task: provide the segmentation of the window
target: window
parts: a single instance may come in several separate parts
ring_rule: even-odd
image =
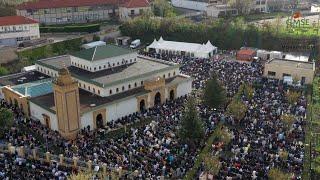
[[[143,14],[143,9],[139,9],[139,14]]]
[[[167,76],[163,75],[163,79],[164,78]]]
[[[109,94],[112,95],[112,90],[111,91],[110,89]]]
[[[141,85],[143,85],[143,81],[141,81]]]
[[[168,73],[168,77],[172,76],[171,75],[171,73]]]
[[[131,89],[131,85],[129,83],[128,88],[129,89]]]
[[[95,93],[95,88],[93,88],[93,92]]]
[[[94,67],[94,71],[96,71],[96,67]]]
[[[275,76],[276,74],[276,72],[268,71],[268,76]]]
[[[118,63],[117,61],[117,65],[120,65],[119,61]]]
[[[131,15],[134,15],[135,14],[134,10],[131,10]]]
[[[122,91],[126,90],[125,89],[124,85],[122,88]]]
[[[177,73],[173,72],[173,76],[177,75],[175,74]]]
[[[99,71],[101,68],[101,66],[99,66]]]
[[[88,90],[90,91],[90,86],[88,86]]]
[[[136,84],[135,82],[134,87],[137,87],[137,83]]]
[[[104,68],[106,68],[106,65],[104,65]]]
[[[119,88],[116,88],[116,92],[118,93],[119,92]]]
[[[132,63],[132,59],[130,59],[130,63]]]
[[[83,86],[85,90],[86,86],[86,85],[84,84]]]
[[[81,83],[79,83],[79,87],[81,87]]]
[[[113,68],[115,65],[115,63],[113,63]]]

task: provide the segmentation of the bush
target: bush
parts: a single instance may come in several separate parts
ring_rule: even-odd
[[[7,68],[0,66],[0,76],[2,76],[8,74],[9,72]]]
[[[54,26],[40,27],[40,32],[43,33],[49,33],[64,32],[68,33],[69,32],[84,32],[91,33],[100,31],[100,24],[93,24],[91,25],[86,25],[68,26]]]

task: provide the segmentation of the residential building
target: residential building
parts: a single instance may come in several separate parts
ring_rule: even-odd
[[[151,7],[149,1],[147,0],[130,0],[124,3],[119,6],[119,16],[120,20],[127,20],[140,15],[147,11],[151,11]]]
[[[230,5],[224,4],[217,5],[215,4],[211,4],[207,6],[206,13],[207,16],[216,18],[220,17],[229,16],[234,16],[238,15],[238,10],[229,6]]]
[[[8,16],[6,17],[0,17],[0,45],[7,46],[15,46],[22,42],[27,40],[31,40],[40,38],[39,26],[38,22],[29,18],[21,16]]]
[[[21,108],[27,116],[32,117],[53,130],[57,130],[66,138],[73,139],[79,130],[90,126],[90,130],[103,127],[106,123],[136,112],[144,110],[163,103],[167,100],[172,100],[190,93],[192,89],[192,78],[180,73],[179,64],[143,56],[139,56],[136,52],[113,45],[107,45],[84,50],[68,55],[61,56],[40,60],[36,62],[36,71],[21,73],[0,78],[1,91],[5,100],[10,104],[15,104]]]
[[[41,23],[46,24],[56,24],[79,23],[84,23],[98,21],[108,20],[114,18],[123,18],[127,19],[129,15],[130,16],[136,16],[140,14],[145,10],[150,8],[149,2],[146,0],[39,0],[41,1],[28,2],[17,6],[17,14],[23,16],[31,18],[37,20]],[[124,11],[120,13],[120,9]]]
[[[285,76],[286,77],[290,77],[297,80],[302,84],[311,84],[313,80],[315,71],[315,63],[313,62],[298,61],[294,60],[282,59],[271,59],[265,63],[264,74],[263,74],[265,77],[278,79],[283,80]]]

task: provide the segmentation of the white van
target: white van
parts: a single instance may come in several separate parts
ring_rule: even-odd
[[[141,45],[141,43],[140,39],[135,39],[137,40],[132,41],[130,45],[130,48],[134,49]]]

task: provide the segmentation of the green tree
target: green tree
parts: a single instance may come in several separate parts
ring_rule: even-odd
[[[219,157],[215,156],[213,156],[210,154],[208,154],[204,159],[205,168],[209,173],[213,175],[217,175],[220,169],[220,164]]]
[[[171,17],[175,16],[175,13],[172,5],[166,0],[155,0],[152,4],[152,9],[155,16],[166,17]]]
[[[286,93],[286,97],[289,103],[289,104],[293,104],[297,102],[300,96],[300,93],[295,91],[289,91]]]
[[[204,104],[212,108],[216,108],[216,109],[220,108],[224,106],[226,102],[226,92],[222,85],[221,84],[215,76],[214,76],[206,82],[206,85],[204,91],[203,100]]]
[[[231,103],[228,105],[226,114],[233,117],[238,120],[239,120],[243,119],[247,111],[247,107],[244,103],[239,100],[235,99],[233,99]]]
[[[270,180],[290,180],[291,178],[290,179],[290,174],[285,173],[281,171],[282,170],[276,168],[272,168],[271,170],[270,168],[268,175]]]
[[[198,115],[194,99],[190,97],[185,106],[185,109],[183,113],[179,131],[179,135],[182,141],[192,144],[193,144],[200,141],[204,136],[204,129],[203,124]]]
[[[1,108],[0,111],[0,132],[1,130],[0,135],[2,137],[4,135],[5,131],[9,129],[13,126],[14,120],[14,116],[12,111],[8,109],[5,108]]]
[[[0,76],[1,76],[5,75],[9,73],[7,69],[4,67],[0,66]]]

